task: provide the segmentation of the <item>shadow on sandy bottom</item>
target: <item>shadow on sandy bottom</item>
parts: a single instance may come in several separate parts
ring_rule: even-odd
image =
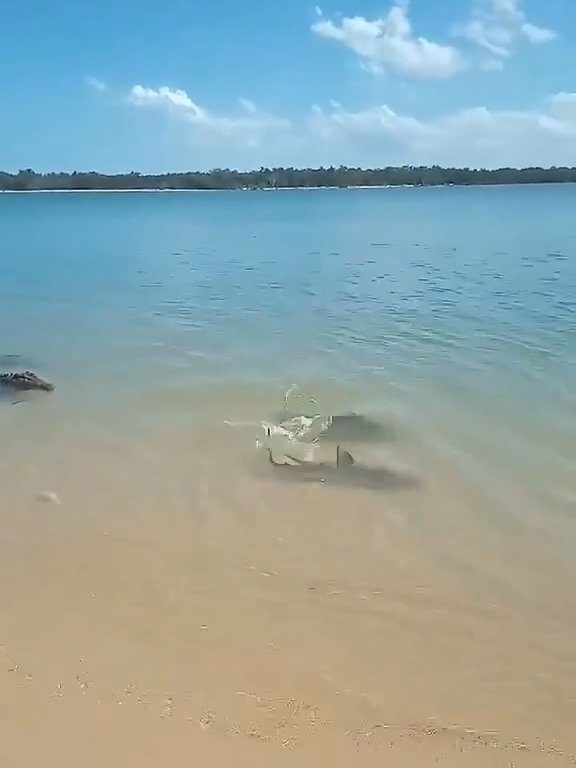
[[[345,443],[349,442],[360,443],[381,442],[395,440],[397,436],[394,428],[369,417],[354,413],[350,413],[333,417],[332,423],[323,436],[324,441]]]
[[[277,465],[269,461],[265,472],[260,473],[283,483],[302,484],[319,483],[331,486],[364,489],[379,491],[391,491],[417,489],[422,486],[422,481],[416,476],[382,467],[373,467],[359,464],[349,467],[339,467],[329,464],[306,465],[292,466]]]

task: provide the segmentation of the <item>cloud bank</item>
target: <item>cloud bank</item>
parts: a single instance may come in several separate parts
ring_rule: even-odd
[[[139,113],[148,113],[158,131],[168,124],[171,128],[165,142],[181,141],[184,154],[187,148],[197,167],[199,157],[205,166],[227,164],[242,167],[254,165],[353,165],[376,166],[409,164],[487,167],[573,164],[576,150],[576,94],[560,92],[527,109],[495,109],[482,105],[447,111],[427,117],[398,111],[386,102],[354,110],[332,101],[291,117],[265,111],[248,98],[239,98],[231,108],[217,111],[201,103],[180,87],[134,84],[122,100]],[[380,18],[370,20],[361,16],[326,18],[321,8],[316,6],[312,31],[320,38],[341,44],[357,56],[363,68],[371,72],[393,74],[419,81],[436,81],[453,77],[477,62],[485,69],[499,70],[520,46],[541,46],[556,39],[557,33],[528,19],[520,0],[475,0],[467,20],[451,30],[464,50],[417,35],[409,18],[409,5],[398,1]],[[87,78],[89,85],[99,92],[109,87],[95,78]],[[203,148],[202,154],[191,151],[194,146]]]
[[[238,101],[239,109],[233,114],[216,114],[206,108],[199,105],[190,98],[186,91],[163,86],[155,89],[137,84],[132,87],[128,95],[128,101],[132,106],[140,108],[150,108],[165,112],[188,126],[191,137],[200,142],[210,143],[223,140],[232,141],[254,148],[258,147],[271,134],[283,131],[290,127],[290,123],[287,119],[273,116],[259,110],[255,104],[248,99],[242,98]]]
[[[435,164],[491,168],[500,166],[565,165],[573,163],[576,146],[576,93],[556,93],[530,110],[494,110],[484,106],[454,111],[425,119],[396,111],[386,104],[359,110],[350,110],[335,102],[314,108],[294,121],[264,112],[247,99],[239,100],[238,107],[229,113],[217,114],[193,101],[186,91],[165,86],[158,88],[135,85],[128,94],[128,103],[135,108],[160,112],[168,119],[178,121],[188,142],[207,146],[225,155],[230,146],[258,151],[264,162],[282,165],[303,164],[308,165],[337,164],[384,166],[390,164]]]

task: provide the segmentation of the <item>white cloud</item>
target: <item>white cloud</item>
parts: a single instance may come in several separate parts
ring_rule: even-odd
[[[190,135],[193,140],[204,143],[217,142],[223,139],[239,143],[251,148],[258,147],[269,133],[285,131],[291,127],[288,120],[270,115],[262,111],[251,101],[243,98],[239,100],[241,110],[237,113],[223,115],[214,113],[194,102],[184,90],[163,86],[156,89],[135,84],[128,94],[128,102],[136,107],[153,108],[166,111],[191,129]]]
[[[483,107],[462,110],[427,120],[397,113],[387,106],[353,112],[334,107],[324,110],[318,108],[309,118],[309,132],[331,149],[332,162],[365,163],[380,165],[403,163],[486,167],[572,164],[576,145],[576,93],[559,93],[549,98],[536,110],[493,110]]]
[[[560,92],[549,98],[548,103],[549,110],[551,114],[560,120],[568,122],[572,121],[576,123],[576,93],[572,93]]]
[[[262,111],[248,99],[239,99],[236,109],[228,113],[215,113],[195,103],[185,91],[164,87],[157,89],[134,85],[128,98],[133,107],[154,109],[164,114],[178,128],[182,147],[202,146],[201,160],[193,162],[196,167],[227,164],[238,167],[266,165],[350,165],[377,166],[409,164],[486,167],[572,164],[576,147],[576,93],[559,92],[529,110],[495,110],[482,106],[453,111],[426,119],[397,111],[386,104],[353,111],[334,100],[323,106],[316,105],[295,122]],[[175,135],[170,132],[170,144]]]
[[[101,80],[92,76],[88,76],[86,79],[87,84],[95,90],[100,92],[104,92],[107,88],[107,84]]]
[[[131,103],[137,106],[156,106],[190,110],[200,110],[191,100],[185,91],[177,89],[172,89],[166,86],[162,86],[157,90],[139,85],[134,85],[129,94],[129,99]]]
[[[460,53],[453,47],[430,41],[423,37],[414,37],[406,5],[394,5],[387,15],[371,21],[361,16],[343,18],[339,23],[323,18],[312,25],[312,30],[321,37],[338,41],[355,52],[360,58],[365,68],[373,72],[390,69],[408,77],[437,79],[450,77],[462,69],[464,65]]]
[[[557,33],[547,28],[539,27],[525,21],[521,29],[524,34],[530,43],[535,44],[543,44],[554,41],[558,37]]]
[[[524,41],[534,45],[544,44],[552,41],[557,38],[557,33],[547,28],[536,26],[528,21],[522,7],[522,0],[476,0],[469,20],[457,28],[456,33],[473,43],[490,55],[489,61],[494,61],[494,58],[502,60],[508,58],[513,52],[517,44]]]

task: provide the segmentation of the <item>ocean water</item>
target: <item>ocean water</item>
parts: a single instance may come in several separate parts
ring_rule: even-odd
[[[119,431],[148,430],[206,413],[206,398],[214,403],[214,418],[243,419],[234,402],[235,393],[254,403],[281,400],[282,392],[294,382],[316,395],[335,393],[340,409],[381,415],[454,461],[474,481],[490,485],[511,513],[521,494],[526,504],[549,505],[571,515],[576,501],[576,235],[572,223],[576,192],[572,186],[539,187],[283,191],[274,193],[8,194],[0,196],[0,359],[2,369],[33,368],[58,384],[58,414],[84,430],[84,422]]]
[[[188,755],[196,721],[211,739],[198,743],[212,763],[214,744],[248,751],[256,733],[285,753],[286,744],[317,745],[327,764],[347,765],[376,747],[460,765],[462,751],[482,766],[572,764],[574,753],[576,474],[576,186],[186,193],[0,194],[0,370],[31,369],[56,384],[54,393],[0,394],[0,662],[11,672],[4,690],[6,712],[29,734],[70,752],[66,765],[76,765],[87,739],[70,740],[70,733],[101,733],[100,744],[132,750],[141,737],[143,758],[166,753],[165,714],[171,715],[170,743],[175,753]],[[256,445],[262,419],[274,418],[293,383],[317,401],[313,407],[330,414],[358,413],[379,428],[369,434],[339,434],[360,465],[328,482],[271,466]],[[391,730],[366,731],[375,723],[389,723]],[[146,754],[156,733],[160,752]],[[120,765],[116,752],[98,761]],[[375,487],[363,480],[380,471]]]

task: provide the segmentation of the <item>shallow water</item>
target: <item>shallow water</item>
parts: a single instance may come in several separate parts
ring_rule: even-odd
[[[276,687],[267,696],[311,695],[348,731],[377,714],[408,733],[413,722],[463,723],[505,731],[512,740],[532,735],[567,740],[574,711],[576,608],[572,594],[576,529],[576,236],[572,224],[576,190],[573,186],[297,191],[254,193],[60,194],[0,195],[0,370],[31,369],[57,384],[54,394],[0,395],[0,526],[3,561],[4,632],[13,649],[48,674],[77,675],[71,657],[93,653],[95,684],[110,692],[124,681],[121,669],[107,675],[94,658],[114,669],[124,653],[147,686],[172,685],[181,698],[190,694],[171,679],[164,653],[189,664],[183,646],[189,642],[215,675],[202,676],[203,703],[231,719],[233,685]],[[328,413],[358,413],[373,421],[344,423],[333,439],[343,442],[363,468],[351,482],[277,472],[255,448],[259,421],[277,414],[290,384],[297,383]],[[211,650],[191,631],[197,611],[225,626]],[[40,650],[35,643],[47,605],[61,626]],[[99,619],[83,601],[97,583],[106,596]],[[65,615],[71,603],[91,631],[76,638]],[[282,662],[260,661],[259,647],[283,647]],[[248,658],[250,674],[240,682],[231,669]],[[45,492],[56,493],[61,505],[39,502]],[[14,602],[10,585],[17,583],[20,599]]]
[[[57,418],[116,430],[161,430],[167,423],[186,423],[213,406],[215,418],[243,419],[242,405],[234,402],[236,394],[257,404],[264,393],[272,403],[294,381],[320,397],[333,397],[330,406],[382,416],[427,443],[427,449],[448,455],[470,479],[484,485],[488,477],[503,508],[518,512],[518,494],[535,498],[537,508],[569,515],[574,508],[573,462],[576,450],[576,237],[570,224],[576,189],[569,187],[407,189],[258,193],[160,194],[3,195],[0,199],[0,325],[4,368],[33,367],[58,382]]]

